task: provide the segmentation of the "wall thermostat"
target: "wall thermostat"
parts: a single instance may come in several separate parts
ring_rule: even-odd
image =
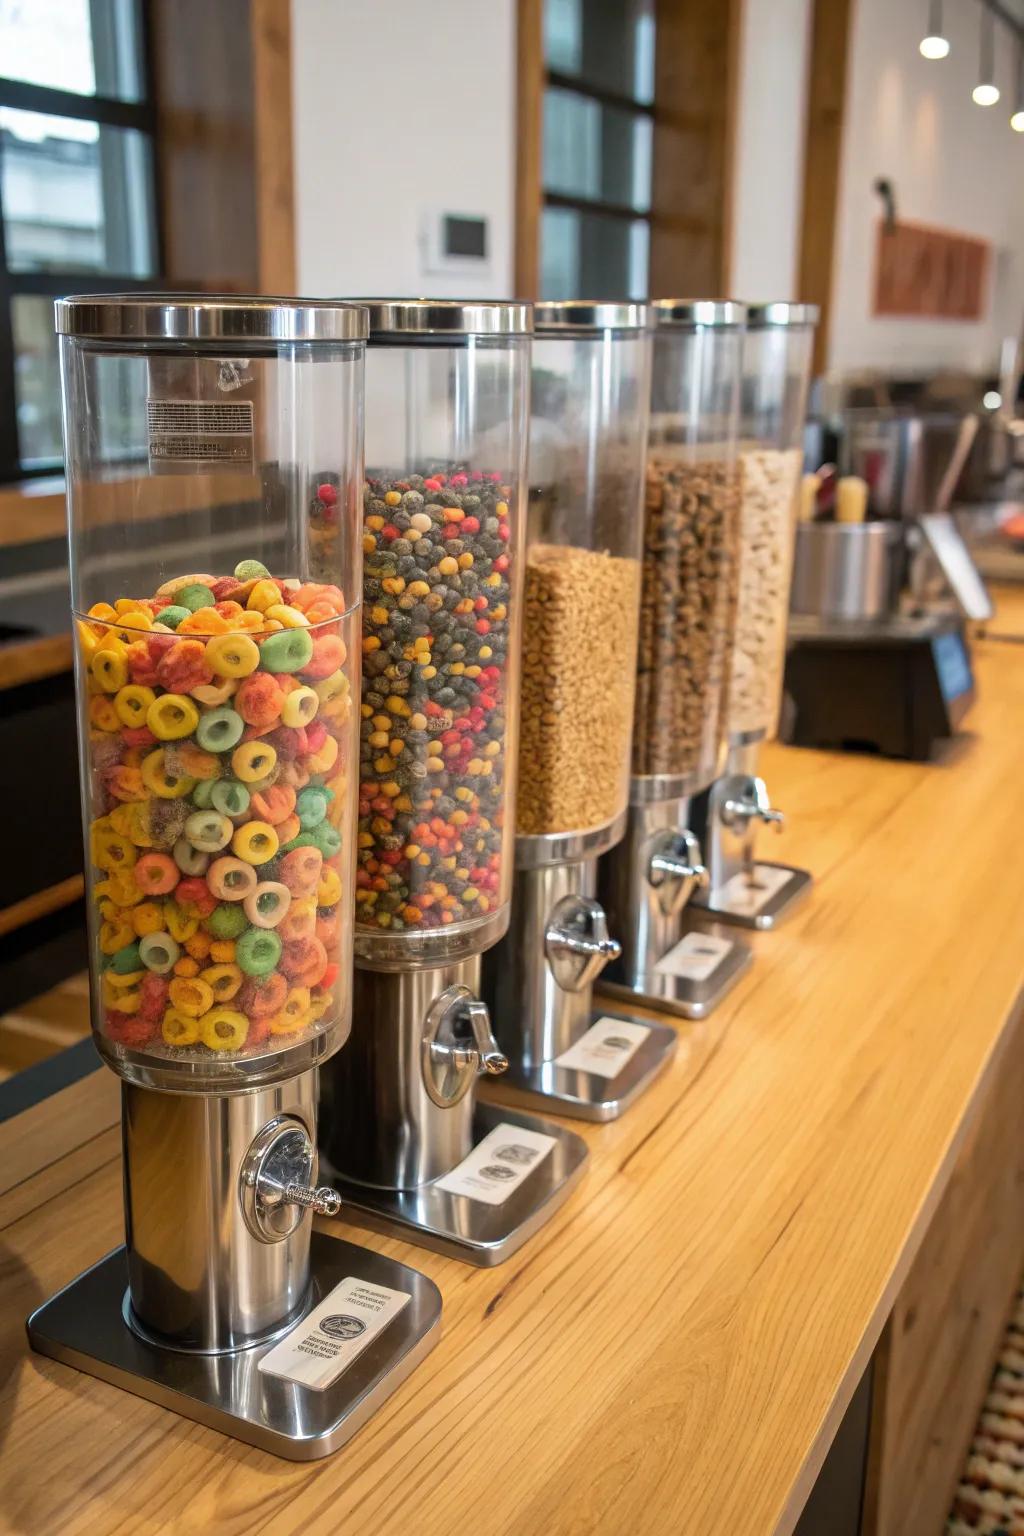
[[[484,275],[490,270],[490,235],[488,218],[483,215],[430,210],[422,216],[420,241],[422,270],[426,273],[462,275]]]

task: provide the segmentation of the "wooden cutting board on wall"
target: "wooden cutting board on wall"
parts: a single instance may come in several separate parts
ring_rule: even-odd
[[[882,317],[926,317],[973,321],[983,318],[987,301],[987,282],[991,256],[989,243],[967,235],[907,222],[886,223],[879,221],[877,235],[873,314]]]

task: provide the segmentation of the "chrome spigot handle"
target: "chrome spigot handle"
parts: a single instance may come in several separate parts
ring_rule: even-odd
[[[678,913],[698,888],[706,888],[709,882],[709,872],[703,863],[699,842],[691,831],[666,829],[655,837],[648,864],[648,881],[657,892],[659,904],[667,917]]]
[[[287,1185],[283,1193],[283,1198],[287,1203],[311,1210],[318,1215],[327,1217],[336,1215],[340,1212],[342,1201],[338,1192],[329,1186],[312,1187],[292,1183]]]
[[[455,984],[436,997],[425,1017],[421,1042],[421,1063],[424,1086],[431,1100],[442,1108],[455,1104],[467,1093],[478,1074],[499,1074],[508,1068],[508,1059],[501,1051],[493,1034],[488,1007],[463,984]]]
[[[606,913],[599,903],[590,898],[568,894],[556,904],[551,913],[545,931],[545,954],[557,984],[566,992],[580,992],[590,985],[610,961],[617,960],[621,954],[621,944],[608,934]]]
[[[477,1070],[482,1074],[497,1075],[507,1070],[509,1064],[508,1059],[499,1048],[492,1030],[488,1008],[479,998],[469,998],[465,1004],[465,1012],[473,1039],[477,1058]]]
[[[250,1231],[264,1243],[281,1242],[295,1231],[307,1209],[320,1216],[336,1216],[341,1208],[341,1198],[332,1187],[314,1185],[317,1163],[316,1151],[305,1125],[293,1116],[284,1115],[269,1121],[253,1140],[243,1161],[239,1178],[239,1192],[244,1219]]]
[[[735,790],[722,803],[720,815],[725,826],[738,835],[743,835],[754,820],[774,827],[779,831],[784,824],[784,814],[771,806],[766,785],[761,777],[743,777],[735,781]]]

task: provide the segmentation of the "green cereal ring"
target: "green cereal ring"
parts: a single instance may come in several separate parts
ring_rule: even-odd
[[[339,851],[341,844],[341,834],[328,821],[322,821],[313,830],[301,833],[287,844],[281,845],[280,852],[285,853],[304,846],[318,848],[325,858],[330,858]]]
[[[217,906],[206,922],[206,928],[217,939],[237,939],[247,927],[246,916],[241,906],[231,903],[225,903]]]
[[[234,828],[230,820],[212,808],[199,811],[189,816],[185,824],[185,836],[194,848],[206,853],[218,852],[230,842]]]
[[[247,559],[238,563],[234,569],[233,576],[242,583],[258,579],[269,578],[271,574],[265,565],[256,559]]]
[[[198,877],[204,874],[209,864],[209,854],[193,846],[185,837],[180,837],[173,846],[172,853],[175,864],[188,877]]]
[[[298,671],[308,663],[313,653],[313,641],[307,628],[298,627],[282,630],[271,635],[261,643],[261,668],[272,673],[286,673]]]
[[[140,969],[140,946],[138,942],[133,942],[115,952],[111,959],[110,968],[117,974],[127,975]]]
[[[163,624],[175,631],[179,624],[188,617],[191,610],[180,604],[171,604],[160,610],[156,617],[156,622]]]
[[[191,583],[174,592],[175,606],[182,606],[189,612],[194,612],[201,608],[214,605],[216,601],[209,587],[201,583]]]
[[[265,976],[275,969],[282,950],[282,942],[276,933],[269,929],[250,928],[238,939],[236,949],[236,962],[242,971],[251,976]]]
[[[331,794],[324,786],[311,786],[303,789],[297,797],[296,809],[302,829],[308,832],[324,820]]]
[[[231,749],[241,740],[245,723],[239,714],[225,705],[205,712],[201,717],[195,733],[197,742],[204,751],[219,752]]]
[[[212,794],[212,805],[226,816],[231,817],[242,815],[250,808],[250,790],[243,784],[235,780],[225,779],[214,782]]]
[[[180,946],[167,932],[156,932],[145,935],[140,941],[138,947],[141,963],[154,973],[162,975],[170,972],[180,956]]]
[[[195,785],[191,795],[192,802],[198,809],[209,809],[212,805],[212,793],[216,780],[198,780]]]

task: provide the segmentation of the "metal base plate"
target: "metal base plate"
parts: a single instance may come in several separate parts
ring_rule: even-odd
[[[358,1184],[337,1176],[332,1179],[322,1156],[320,1172],[342,1195],[347,1218],[475,1265],[487,1268],[507,1260],[545,1223],[566,1198],[584,1170],[588,1153],[582,1138],[550,1121],[493,1105],[478,1103],[473,1114],[473,1146],[500,1124],[516,1125],[552,1138],[555,1144],[502,1204],[490,1204],[439,1188],[437,1180],[403,1192]]]
[[[645,1090],[670,1059],[677,1046],[677,1036],[672,1028],[612,1010],[594,1009],[591,1016],[591,1025],[603,1019],[613,1019],[645,1028],[649,1033],[629,1059],[613,1077],[546,1062],[531,1070],[522,1069],[513,1061],[506,1072],[481,1084],[481,1091],[493,1103],[524,1105],[587,1121],[605,1122],[619,1117]]]
[[[646,969],[634,986],[624,981],[601,978],[597,984],[598,991],[620,1002],[637,1002],[689,1020],[701,1020],[713,1011],[751,965],[752,957],[749,948],[739,940],[729,939],[727,948],[707,975],[682,975],[660,970],[655,966]]]
[[[258,1364],[278,1340],[226,1354],[206,1355],[182,1352],[142,1341],[125,1321],[127,1267],[124,1247],[115,1250],[37,1309],[27,1321],[29,1340],[36,1351],[235,1438],[289,1460],[310,1461],[333,1453],[359,1430],[440,1340],[441,1295],[434,1283],[415,1270],[363,1248],[314,1231],[311,1248],[312,1289],[306,1315],[347,1276],[407,1293],[411,1298],[332,1385],[321,1391],[259,1372]]]
[[[809,872],[786,865],[759,862],[741,876],[735,876],[728,884],[732,891],[723,887],[709,892],[697,903],[710,920],[761,931],[774,929],[808,892],[813,878]],[[736,892],[740,881],[744,888]]]

